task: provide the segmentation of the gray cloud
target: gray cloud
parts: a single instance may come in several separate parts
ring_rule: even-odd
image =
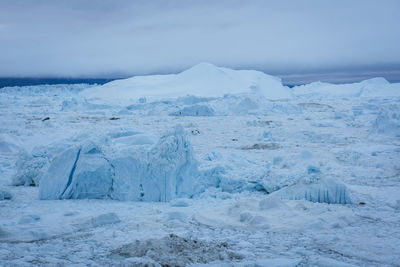
[[[321,0],[232,1],[197,1],[193,0],[171,1],[96,1],[2,0],[0,4],[0,76],[90,76],[94,77],[178,71],[200,62],[209,62],[219,65],[239,68],[244,67],[261,69],[270,72],[281,73],[378,68],[396,67],[400,66],[400,55],[398,45],[400,41],[400,2],[396,0],[339,0],[335,1]]]

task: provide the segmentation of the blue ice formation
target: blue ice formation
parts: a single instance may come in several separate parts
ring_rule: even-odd
[[[98,147],[94,144],[89,142],[79,147],[70,148],[62,153],[53,160],[48,169],[46,174],[42,178],[40,183],[39,192],[40,199],[68,199],[91,198],[102,198],[107,196],[112,186],[112,170],[110,165]]]
[[[111,160],[115,170],[113,191],[110,198],[121,200],[146,201],[158,201],[165,202],[178,197],[191,197],[194,193],[195,179],[199,176],[199,172],[197,168],[197,162],[194,160],[192,148],[186,139],[183,128],[179,126],[172,131],[160,138],[157,144],[150,149],[147,153],[138,157],[126,156],[118,157]]]
[[[352,204],[351,194],[345,185],[335,180],[331,179],[324,179],[318,181],[314,183],[299,183],[291,186],[285,187],[273,193],[274,195],[279,197],[283,199],[296,200],[307,200],[313,202],[325,203],[332,204]]]
[[[191,197],[202,190],[202,186],[208,183],[201,180],[209,175],[199,171],[197,162],[194,158],[192,148],[187,140],[182,126],[178,126],[165,135],[149,150],[128,151],[122,151],[109,155],[102,150],[99,146],[91,142],[66,150],[55,158],[50,165],[47,172],[43,177],[40,184],[39,193],[40,199],[71,199],[94,198],[98,199],[109,198],[119,200],[142,201],[153,201],[166,202],[178,197]]]

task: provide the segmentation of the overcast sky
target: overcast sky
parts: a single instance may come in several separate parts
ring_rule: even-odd
[[[0,76],[45,76],[100,77],[126,76],[138,74],[176,72],[201,62],[209,62],[222,66],[259,69],[267,72],[293,74],[313,72],[400,71],[400,0],[322,0],[230,1],[158,0],[128,1],[106,0],[99,1],[75,0],[0,0]]]

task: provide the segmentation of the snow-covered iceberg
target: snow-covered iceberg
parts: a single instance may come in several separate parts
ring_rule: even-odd
[[[71,199],[94,198],[109,198],[119,200],[146,201],[169,201],[177,197],[190,197],[201,190],[202,182],[196,180],[205,177],[198,169],[198,165],[193,156],[193,150],[186,137],[182,126],[178,126],[165,135],[148,151],[141,150],[135,151],[119,151],[111,153],[92,142],[87,142],[81,145],[68,149],[54,158],[45,174],[41,180],[39,189],[40,199]]]
[[[319,82],[315,82],[308,84],[293,87],[292,90],[295,95],[309,95],[323,97],[400,97],[400,83],[389,83],[385,78],[379,77],[369,79],[359,82],[355,83],[343,84],[335,84]]]
[[[198,97],[221,97],[227,94],[233,94],[254,93],[271,100],[293,98],[289,88],[282,85],[280,78],[274,77],[258,71],[250,70],[233,70],[228,68],[218,67],[208,63],[202,63],[178,74],[141,76],[136,76],[131,78],[113,81],[98,87],[94,87],[84,91],[81,94],[88,99],[97,98],[107,101],[115,101],[123,103],[127,101],[136,101],[144,97],[149,100],[180,97],[191,95]]]

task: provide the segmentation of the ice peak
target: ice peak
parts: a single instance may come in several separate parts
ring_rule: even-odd
[[[204,76],[217,73],[221,74],[221,68],[218,67],[210,63],[208,63],[202,62],[204,63],[200,63],[180,73],[180,75],[185,75],[183,76],[189,75]]]
[[[381,77],[374,77],[376,78],[371,78],[363,81],[360,83],[365,84],[378,85],[382,85],[389,84],[389,83],[385,78]]]

